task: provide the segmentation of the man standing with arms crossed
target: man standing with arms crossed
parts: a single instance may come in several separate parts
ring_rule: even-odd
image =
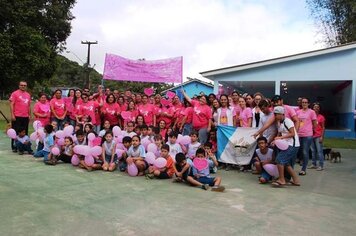
[[[30,94],[26,91],[27,89],[27,82],[23,81],[20,81],[19,85],[19,89],[13,92],[10,97],[9,99],[10,103],[10,109],[12,124],[12,128],[16,130],[16,132],[19,132],[20,127],[21,128],[26,130],[26,134],[28,134],[28,127],[30,118],[31,108],[30,109],[31,102],[31,98]],[[13,152],[17,152],[17,151],[14,140],[12,140],[11,145]]]

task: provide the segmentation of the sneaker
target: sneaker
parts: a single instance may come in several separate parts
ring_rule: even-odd
[[[219,192],[223,192],[225,189],[225,187],[223,186],[216,186],[212,187],[211,191]]]
[[[323,169],[324,168],[319,166],[316,170],[318,171],[322,171]]]
[[[212,168],[212,173],[217,173],[218,168],[215,166]]]
[[[319,168],[315,165],[312,165],[307,168],[309,169],[315,169]]]
[[[208,184],[205,184],[201,186],[202,189],[207,190],[210,188]]]
[[[21,151],[20,150],[18,154],[21,155],[23,155],[25,153]]]

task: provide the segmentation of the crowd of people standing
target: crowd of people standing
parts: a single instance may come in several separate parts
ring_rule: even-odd
[[[270,99],[265,97],[260,93],[240,95],[236,90],[230,94],[208,95],[201,94],[197,97],[191,98],[182,90],[185,100],[181,101],[177,95],[164,97],[160,94],[133,93],[128,88],[124,91],[111,90],[100,85],[94,93],[86,89],[70,89],[67,96],[63,96],[62,92],[59,88],[51,94],[40,93],[31,113],[31,96],[26,90],[27,85],[26,81],[20,81],[19,88],[10,95],[10,104],[12,127],[19,133],[24,130],[27,135],[31,116],[44,127],[51,125],[55,131],[62,130],[69,124],[86,134],[94,133],[103,137],[116,126],[129,133],[133,132],[140,138],[143,129],[150,130],[151,135],[160,135],[164,143],[169,142],[169,137],[175,137],[179,134],[186,135],[196,134],[200,145],[210,143],[214,155],[217,148],[217,140],[216,129],[218,125],[225,125],[237,127],[249,127],[258,128],[255,137],[265,137],[267,145],[273,145],[276,139],[286,139],[293,150],[289,149],[278,153],[275,161],[278,165],[279,171],[283,171],[282,167],[293,167],[297,156],[302,165],[299,175],[305,175],[307,167],[323,170],[323,162],[322,145],[325,127],[325,119],[320,113],[320,104],[316,103],[310,104],[309,98],[300,98],[296,106],[284,105],[282,96],[276,95]],[[285,185],[284,179],[280,175],[276,185]],[[310,148],[313,161],[312,166],[308,166]],[[12,150],[17,153],[18,149],[13,139],[12,144]],[[283,155],[290,156],[290,160],[285,162],[281,159]],[[187,155],[187,150],[180,151]]]

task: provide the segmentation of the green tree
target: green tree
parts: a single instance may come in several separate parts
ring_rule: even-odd
[[[57,66],[57,53],[64,49],[66,39],[69,35],[71,31],[71,20],[74,18],[70,11],[75,4],[75,0],[0,0],[0,88],[8,92],[12,91],[17,85],[20,80],[27,80],[30,88],[34,86],[35,82],[40,82],[52,76]]]
[[[315,19],[318,26],[320,30],[324,36],[324,40],[326,44],[330,46],[334,46],[351,42],[356,41],[356,0],[306,0],[309,7],[311,11],[312,15]]]

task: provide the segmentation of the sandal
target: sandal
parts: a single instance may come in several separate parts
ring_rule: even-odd
[[[299,183],[295,183],[294,181],[290,181],[289,184],[292,186],[301,186],[301,184]]]
[[[304,171],[300,171],[299,174],[301,176],[305,176],[306,174],[306,172]]]
[[[276,181],[272,183],[272,187],[281,188],[282,188],[286,185],[279,182],[280,181]]]

